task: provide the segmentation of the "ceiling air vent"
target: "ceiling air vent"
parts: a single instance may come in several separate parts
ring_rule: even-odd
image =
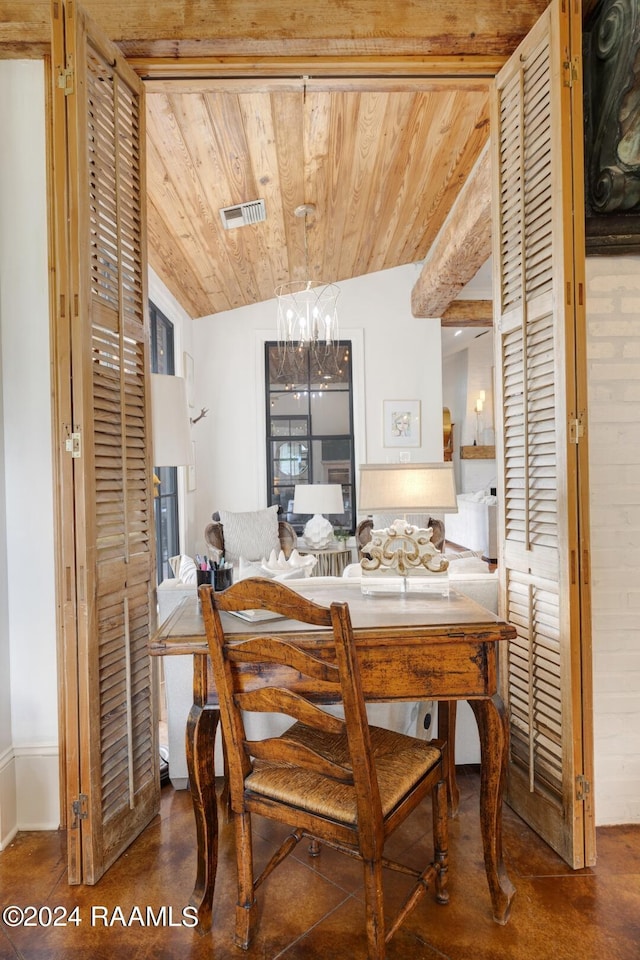
[[[220,209],[220,213],[223,225],[227,230],[260,222],[266,220],[266,214],[264,200],[260,199]]]

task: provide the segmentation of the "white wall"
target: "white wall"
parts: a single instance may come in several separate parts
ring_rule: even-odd
[[[150,301],[159,309],[174,326],[174,346],[175,376],[185,377],[185,355],[193,356],[192,331],[192,319],[171,293],[153,270],[148,270],[148,293]],[[195,529],[195,493],[189,490],[187,467],[178,467],[178,476],[180,552],[188,555],[191,551],[189,531]],[[190,417],[196,416],[201,412],[194,407],[190,409]],[[194,441],[197,435],[198,423],[191,428]]]
[[[3,145],[0,155],[0,339],[2,350],[3,477],[0,522],[2,541],[0,572],[0,663],[0,844],[6,843],[16,829],[56,828],[59,821],[58,736],[50,390],[49,317],[44,90],[44,65],[37,61],[0,61],[0,123]]]
[[[266,505],[266,475],[264,341],[276,339],[276,302],[272,301],[193,321],[193,337],[196,379],[196,408],[207,405],[211,414],[194,428],[197,451],[196,533],[191,545],[192,551],[204,549],[203,531],[214,509],[251,510]],[[400,450],[383,446],[382,413],[384,399],[417,399],[421,400],[422,446],[405,451],[413,462],[442,461],[442,391],[440,321],[413,318],[410,307],[410,291],[418,276],[415,266],[409,265],[340,283],[341,292],[338,302],[341,337],[353,342],[354,425],[356,440],[356,462],[398,462]]]
[[[454,468],[458,493],[469,493],[483,490],[496,485],[496,459],[487,460],[460,459],[460,446],[472,445],[476,439],[476,427],[479,427],[480,443],[492,445],[495,441],[493,371],[494,365],[493,338],[490,330],[471,341],[466,348],[453,353],[443,359],[443,404],[449,408],[453,425],[454,447]],[[481,390],[485,392],[484,408],[478,425],[474,409]]]
[[[461,436],[464,436],[464,425],[467,403],[467,389],[469,352],[466,348],[457,351],[443,358],[443,406],[449,409],[452,424],[453,442],[453,458],[454,470],[457,493],[466,492],[463,488],[461,481],[460,456]]]
[[[15,768],[11,722],[11,694],[8,587],[7,529],[5,473],[3,393],[0,389],[0,850],[10,840],[17,827]],[[0,371],[2,368],[2,286],[0,273]],[[2,196],[0,192],[0,266],[2,255]],[[3,105],[0,99],[0,123],[3,115]],[[2,180],[0,171],[0,184]]]
[[[587,260],[587,298],[592,607],[594,692],[596,819],[598,824],[640,822],[640,543],[640,256],[592,257]]]
[[[477,438],[482,444],[493,445],[495,438],[494,393],[493,381],[494,357],[493,335],[490,328],[462,330],[464,346],[458,347],[456,338],[448,330],[447,348],[443,356],[443,403],[450,411],[453,427],[454,452],[453,461],[458,493],[471,493],[495,486],[496,474],[496,460],[460,460],[460,446],[472,445]],[[490,258],[480,269],[476,275],[460,292],[458,300],[492,300],[492,262]],[[484,409],[478,424],[475,412],[475,405],[481,390],[485,392]],[[477,426],[481,436],[477,437]]]

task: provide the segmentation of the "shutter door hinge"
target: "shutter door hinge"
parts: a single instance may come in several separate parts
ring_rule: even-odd
[[[577,56],[571,59],[563,62],[563,86],[572,88],[578,79]]]
[[[71,825],[71,829],[77,829],[79,821],[86,820],[88,819],[88,795],[80,794],[78,798],[72,802],[73,821]]]
[[[58,77],[58,87],[61,88],[66,96],[71,95],[74,91],[74,71],[72,67],[67,67],[69,68],[59,70]]]
[[[585,801],[590,793],[591,791],[591,784],[589,780],[582,775],[578,775],[576,778],[576,801]]]
[[[81,458],[81,434],[78,432],[72,432],[67,437],[65,441],[65,450],[67,453],[71,453],[72,458]]]
[[[577,417],[578,418],[572,418],[569,422],[569,438],[571,443],[578,444],[579,440],[584,436],[584,425],[581,418]]]

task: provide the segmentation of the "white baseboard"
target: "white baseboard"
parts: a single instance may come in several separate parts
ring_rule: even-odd
[[[0,755],[0,851],[6,848],[11,842],[18,831],[16,797],[16,782],[15,759],[12,746]]]
[[[58,744],[40,744],[34,745],[14,747],[13,751],[15,771],[15,801],[17,829],[22,831],[43,830],[57,830],[60,825],[60,796]]]

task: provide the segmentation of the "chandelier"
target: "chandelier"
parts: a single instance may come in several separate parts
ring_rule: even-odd
[[[339,335],[336,303],[340,290],[336,284],[317,280],[308,279],[286,282],[277,287],[275,293],[278,303],[278,341],[284,351],[293,346],[312,346],[323,345],[330,350],[336,347]],[[304,247],[306,271],[309,275],[307,236],[307,216],[315,212],[315,206],[311,204],[302,204],[294,210],[295,217],[304,217]]]

